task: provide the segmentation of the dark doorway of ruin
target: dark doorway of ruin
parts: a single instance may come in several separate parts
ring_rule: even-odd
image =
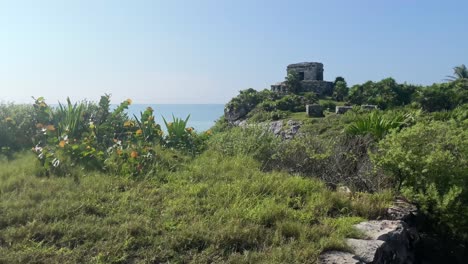
[[[304,80],[304,72],[298,72],[298,78],[300,81]]]

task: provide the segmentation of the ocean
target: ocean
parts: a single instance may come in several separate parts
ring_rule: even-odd
[[[160,124],[163,129],[165,128],[162,116],[168,121],[172,121],[172,116],[184,119],[189,115],[190,115],[187,127],[193,127],[196,131],[200,132],[208,130],[214,125],[215,121],[221,117],[224,113],[224,104],[132,104],[127,111],[129,117],[133,117],[133,114],[140,118],[140,112],[142,112],[148,107],[152,107],[154,110],[154,115],[157,123]]]

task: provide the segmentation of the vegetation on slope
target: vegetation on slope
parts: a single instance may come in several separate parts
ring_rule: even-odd
[[[259,170],[259,164],[249,157],[235,156],[228,159],[214,151],[203,154],[178,172],[169,173],[162,179],[139,180],[93,172],[83,173],[74,177],[34,177],[35,164],[33,155],[21,155],[17,160],[1,162],[0,181],[0,263],[51,263],[55,262],[66,263],[191,262],[198,263],[217,262],[240,263],[311,263],[315,261],[319,253],[327,249],[340,249],[344,247],[342,239],[346,236],[360,236],[350,226],[364,217],[379,215],[392,197],[388,194],[355,194],[349,197],[345,194],[330,191],[318,180],[308,179],[279,172],[264,173]]]

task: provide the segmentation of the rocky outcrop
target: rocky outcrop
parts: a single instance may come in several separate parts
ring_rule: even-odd
[[[277,136],[282,138],[283,139],[292,139],[298,132],[302,124],[301,122],[292,120],[287,121],[285,126],[283,120],[278,120],[280,121],[274,121],[269,123],[269,125],[268,130]]]
[[[319,263],[323,264],[342,263],[357,263],[392,264],[415,263],[415,256],[414,252],[415,244],[418,240],[418,234],[401,219],[410,219],[415,212],[415,207],[401,200],[397,200],[393,206],[388,209],[388,216],[395,220],[378,220],[362,222],[354,226],[365,236],[361,239],[347,239],[346,243],[352,252],[347,252],[331,251],[323,253],[319,258]]]
[[[226,120],[230,123],[232,123],[246,116],[251,109],[247,108],[249,107],[242,106],[238,106],[240,107],[226,107],[224,110],[224,115]]]

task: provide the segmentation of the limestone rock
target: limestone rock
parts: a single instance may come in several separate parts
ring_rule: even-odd
[[[319,263],[322,264],[358,264],[363,263],[354,256],[353,254],[345,252],[335,251],[328,251],[330,252],[326,252],[319,257]]]
[[[351,248],[358,259],[366,263],[368,263],[372,262],[377,251],[384,243],[384,241],[378,240],[373,240],[351,239],[347,239],[346,241],[347,245]]]
[[[226,107],[224,111],[225,119],[230,123],[232,123],[246,116],[249,111],[251,110],[246,107],[241,106],[237,107]]]
[[[415,205],[411,204],[406,201],[402,199],[396,199],[396,200],[392,206],[387,209],[387,215],[389,219],[394,220],[400,220],[405,221],[412,220],[410,219],[416,217],[417,213],[417,208]]]
[[[361,108],[365,110],[377,110],[378,108],[378,106],[376,105],[361,105]]]
[[[336,114],[343,114],[352,109],[352,106],[336,106],[335,111]]]
[[[401,221],[388,220],[384,220],[378,221],[375,220],[373,221],[362,222],[354,226],[358,229],[358,230],[362,232],[366,235],[367,239],[378,240],[376,239],[384,240],[388,237],[390,233],[395,232],[399,232],[405,228],[405,223]]]
[[[275,136],[279,136],[283,139],[292,139],[298,132],[302,124],[301,122],[292,120],[288,120],[285,126],[283,122],[284,121],[278,120],[280,121],[274,121],[269,123],[268,130],[274,134]]]

